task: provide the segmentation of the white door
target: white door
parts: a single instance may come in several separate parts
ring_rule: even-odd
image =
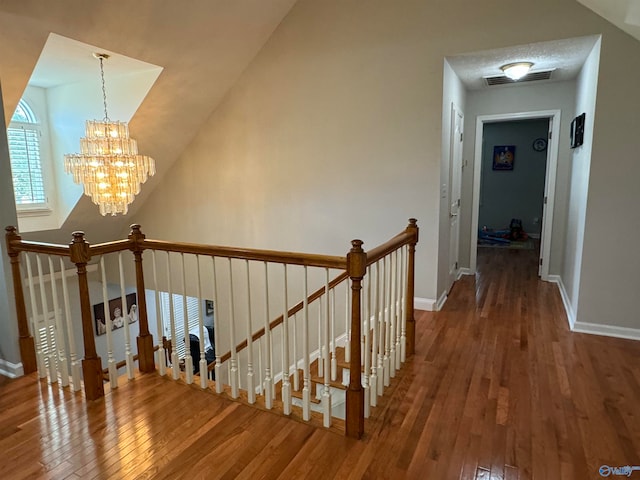
[[[550,232],[546,232],[547,224],[546,220],[548,212],[549,190],[551,188],[550,181],[551,176],[549,170],[551,166],[550,156],[552,151],[551,144],[554,118],[550,117],[549,119],[547,143],[547,156],[545,176],[545,186],[543,204],[542,229],[540,240],[540,251],[538,275],[544,279],[547,276],[549,259],[543,257],[550,254],[550,249],[548,244],[550,236],[545,235]]]
[[[452,103],[450,163],[450,186],[449,209],[450,228],[449,263],[449,283],[448,288],[450,289],[457,277],[459,268],[459,254],[460,208],[461,186],[462,171],[463,119],[463,115]]]

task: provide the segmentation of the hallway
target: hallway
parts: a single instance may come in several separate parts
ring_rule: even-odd
[[[535,251],[480,249],[478,277],[463,277],[455,286],[442,312],[417,312],[417,353],[401,372],[392,397],[365,426],[365,437],[359,442],[326,430],[243,405],[150,373],[127,383],[123,375],[120,387],[96,402],[32,377],[0,382],[0,477],[4,479],[33,478],[75,479],[100,478],[252,478],[493,479],[597,479],[600,466],[640,465],[640,344],[632,341],[570,333],[556,286],[537,279]]]

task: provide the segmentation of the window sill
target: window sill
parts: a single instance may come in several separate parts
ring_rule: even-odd
[[[33,217],[48,216],[53,213],[52,209],[45,207],[36,207],[24,208],[17,208],[17,215],[19,218],[24,217]]]

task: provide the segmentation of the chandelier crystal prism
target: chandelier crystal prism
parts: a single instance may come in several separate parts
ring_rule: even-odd
[[[103,53],[93,53],[94,57],[99,60],[104,104],[104,120],[86,120],[85,137],[80,139],[80,153],[66,154],[64,162],[65,172],[73,175],[74,183],[83,185],[85,195],[90,196],[93,202],[98,205],[101,215],[126,214],[130,205],[140,191],[141,184],[146,182],[149,177],[155,175],[155,161],[150,157],[139,154],[136,139],[130,138],[128,124],[124,122],[110,120],[107,113],[107,101],[104,77],[103,61],[110,57]]]

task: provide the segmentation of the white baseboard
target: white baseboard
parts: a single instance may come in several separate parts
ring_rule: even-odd
[[[447,295],[444,291],[438,300],[418,297],[414,297],[414,309],[418,310],[429,311],[439,311],[447,300]]]
[[[416,297],[414,299],[414,309],[418,310],[429,311],[435,311],[436,304],[436,300],[424,298]]]
[[[539,239],[541,238],[541,234],[539,233],[528,233],[528,237],[534,239]]]
[[[435,307],[436,309],[436,311],[440,311],[444,305],[448,297],[447,294],[446,290],[445,292],[442,293],[437,302]]]
[[[592,334],[634,340],[640,340],[640,329],[622,327],[599,324],[594,324],[583,322],[575,322],[573,332]]]
[[[574,331],[574,326],[576,322],[576,317],[572,307],[565,287],[560,276],[558,275],[548,275],[547,281],[554,283],[558,285],[559,290],[563,303],[567,317],[570,329]]]
[[[15,364],[2,359],[0,359],[0,374],[6,376],[10,378],[15,378],[20,377],[24,375],[24,371],[22,363]]]
[[[475,271],[473,271],[469,268],[463,267],[465,268],[460,268],[458,271],[457,280],[461,278],[464,275],[475,275]]]
[[[640,329],[629,328],[602,324],[595,324],[577,321],[576,316],[571,306],[567,292],[560,276],[558,275],[549,275],[547,280],[557,284],[560,292],[567,316],[569,325],[571,331],[579,333],[583,333],[635,340],[640,340]]]

